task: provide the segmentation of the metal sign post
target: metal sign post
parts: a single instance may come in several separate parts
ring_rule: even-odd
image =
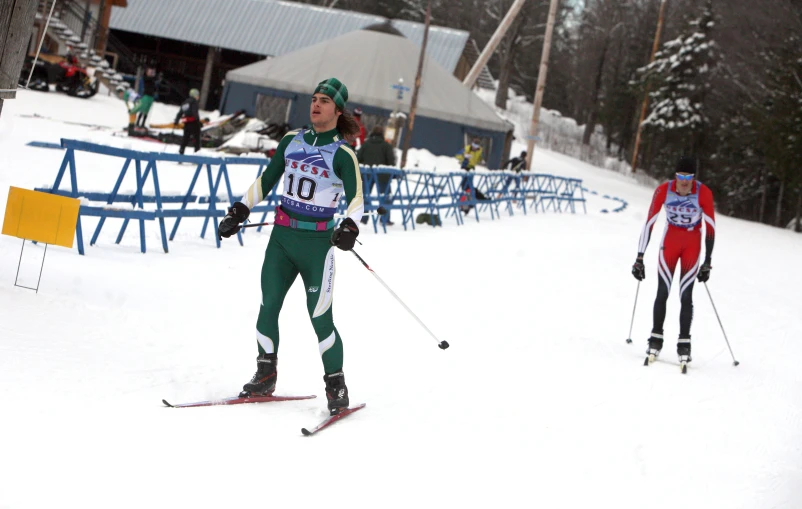
[[[44,263],[46,255],[47,249],[48,244],[45,244],[45,248],[42,262],[40,268],[40,272],[36,287],[32,288],[18,284],[18,280],[19,272],[21,265],[22,256],[24,249],[25,238],[23,239],[21,252],[15,279],[14,286],[31,290],[34,290],[38,295],[38,289],[40,285],[43,268]]]

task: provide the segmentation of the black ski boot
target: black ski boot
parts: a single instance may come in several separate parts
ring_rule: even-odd
[[[334,415],[349,407],[349,400],[348,391],[342,370],[331,374],[324,375],[324,379],[326,386],[326,394],[330,415]]]
[[[241,397],[260,396],[268,396],[272,395],[275,389],[277,377],[277,354],[265,354],[257,356],[257,370],[250,382],[245,384],[242,391],[239,396]]]
[[[663,339],[662,334],[652,333],[648,341],[647,357],[643,365],[648,365],[656,360],[659,355],[663,345]]]
[[[679,338],[677,346],[677,352],[679,359],[680,363],[684,362],[687,363],[692,361],[691,354],[691,345],[690,338]]]

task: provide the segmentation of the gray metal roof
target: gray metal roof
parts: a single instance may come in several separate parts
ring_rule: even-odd
[[[297,3],[274,0],[128,0],[128,8],[114,7],[109,26],[114,29],[267,56],[279,56],[384,21],[382,17]],[[431,26],[427,46],[427,54],[446,70],[454,72],[469,36],[467,31]],[[419,47],[422,42],[424,24],[394,19],[391,24]]]

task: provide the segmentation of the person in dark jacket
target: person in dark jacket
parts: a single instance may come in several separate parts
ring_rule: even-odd
[[[378,125],[373,127],[369,136],[361,146],[357,152],[358,163],[368,166],[395,166],[396,162],[396,158],[393,146],[384,139],[384,130],[382,126]],[[377,190],[382,197],[389,192],[392,175],[378,175]],[[389,210],[383,219],[386,225],[394,225],[390,220]],[[362,191],[364,196],[369,195],[372,189],[373,183],[372,181],[367,189]],[[369,216],[364,215],[361,220],[362,224],[367,224]],[[392,198],[388,196],[386,204],[392,203]]]
[[[186,147],[189,143],[190,138],[194,138],[194,144],[195,152],[200,151],[201,126],[198,101],[199,93],[198,89],[191,89],[189,95],[191,96],[185,100],[180,109],[173,123],[178,124],[182,119],[184,124],[183,132],[183,136],[179,152],[183,155]]]
[[[140,103],[135,108],[131,110],[131,113],[137,113],[136,126],[144,128],[150,110],[155,98],[156,85],[155,70],[154,68],[148,68],[142,81],[142,91]]]
[[[502,169],[512,171],[519,173],[526,168],[526,163],[527,151],[522,151],[519,157],[514,157],[502,165]],[[512,177],[508,177],[505,184],[505,189],[513,182],[514,178]],[[520,180],[515,178],[515,183],[516,189],[520,189]]]
[[[513,171],[519,173],[523,170],[526,164],[526,160],[527,152],[522,150],[520,156],[512,158],[502,165],[502,169],[507,170]]]

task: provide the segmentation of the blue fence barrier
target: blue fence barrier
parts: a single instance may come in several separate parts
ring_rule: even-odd
[[[40,141],[31,141],[25,145],[39,148],[58,149],[60,150],[64,148],[60,144]]]
[[[89,244],[96,243],[107,219],[112,218],[124,219],[115,242],[120,243],[131,219],[139,222],[140,250],[146,253],[145,222],[157,222],[164,251],[169,252],[168,240],[173,240],[183,218],[204,218],[200,236],[204,239],[211,221],[213,227],[212,234],[218,248],[221,244],[216,234],[218,219],[225,215],[227,207],[241,197],[245,189],[233,192],[229,175],[230,171],[247,171],[255,178],[263,172],[269,162],[267,158],[245,157],[213,157],[138,151],[67,139],[61,139],[61,145],[66,151],[52,187],[37,190],[82,199],[76,232],[78,252],[85,254],[80,216],[100,217]],[[481,172],[432,172],[384,167],[361,167],[366,210],[374,210],[383,205],[389,212],[387,216],[370,215],[373,229],[376,234],[380,228],[386,233],[387,217],[400,214],[403,229],[416,228],[416,214],[426,213],[433,217],[451,218],[460,226],[470,214],[478,222],[481,214],[495,220],[506,214],[553,211],[576,213],[578,203],[586,213],[584,191],[581,180],[544,174],[499,171]],[[80,190],[78,183],[78,170],[75,158],[76,151],[113,157],[122,161],[121,169],[110,192]],[[161,193],[159,166],[160,162],[176,162],[195,166],[186,193]],[[277,184],[261,204],[251,210],[251,221],[263,222],[281,201]],[[134,163],[135,192],[121,192],[122,183]],[[208,195],[194,192],[200,178],[206,180]],[[168,237],[165,218],[175,218]],[[68,189],[61,189],[62,180],[69,175]],[[341,213],[347,209],[344,199],[338,208]],[[244,230],[236,235],[242,246]]]
[[[603,195],[602,198],[616,202],[620,205],[611,211],[614,213],[621,212],[625,210],[628,206],[628,202],[621,198],[608,195]],[[583,188],[583,191],[598,196],[598,192],[596,191]],[[612,212],[606,208],[601,210],[602,213],[607,213]]]

